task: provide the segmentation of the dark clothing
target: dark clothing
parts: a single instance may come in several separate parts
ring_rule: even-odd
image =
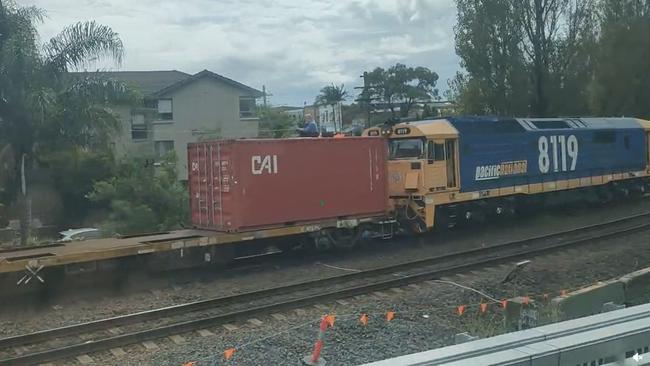
[[[307,123],[304,128],[299,128],[298,131],[300,132],[300,136],[309,137],[316,137],[319,135],[318,131],[318,127],[315,121],[311,120],[313,121],[307,122]]]

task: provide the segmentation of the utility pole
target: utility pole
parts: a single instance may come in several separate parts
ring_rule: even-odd
[[[372,99],[369,94],[368,96],[361,97],[356,99],[355,101],[359,103],[363,103],[365,106],[367,118],[366,123],[366,128],[370,128],[370,117],[371,103]],[[367,72],[365,72],[359,77],[363,78],[363,87],[355,87],[355,89],[361,89],[362,91],[362,96],[364,91],[368,91]]]
[[[263,87],[263,105],[265,109],[267,106],[267,97],[266,88],[264,84]]]

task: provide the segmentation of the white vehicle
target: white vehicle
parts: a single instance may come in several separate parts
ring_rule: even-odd
[[[66,242],[100,238],[102,237],[100,229],[95,228],[81,228],[77,229],[71,229],[60,232],[61,238],[56,242]]]

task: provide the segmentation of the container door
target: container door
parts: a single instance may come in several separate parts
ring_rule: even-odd
[[[445,141],[446,163],[446,170],[447,184],[447,188],[457,188],[456,167],[456,139],[448,139]]]
[[[192,222],[199,227],[205,227],[209,225],[210,220],[208,212],[208,202],[209,184],[207,176],[208,158],[209,160],[207,144],[201,143],[197,143],[190,147],[189,155],[190,157],[190,187],[192,214]]]
[[[220,164],[218,152],[220,148],[220,143],[208,143],[205,147],[210,150],[207,153],[206,181],[207,181],[206,185],[207,193],[206,201],[208,202],[206,211],[209,219],[208,226],[213,227],[218,223],[218,219],[221,213],[218,206],[220,203],[218,195],[215,194],[220,182],[218,178],[220,172],[219,168]]]
[[[223,185],[228,182],[223,170],[227,165],[222,163],[222,147],[220,143],[197,143],[192,145],[188,148],[189,168],[190,201],[192,214],[192,222],[196,227],[203,228],[220,228],[224,221],[222,209]]]
[[[229,165],[227,159],[228,157],[227,150],[222,143],[216,142],[211,145],[210,155],[212,156],[210,173],[211,189],[210,206],[212,211],[211,220],[212,218],[211,226],[224,231],[224,196],[230,192],[229,177]]]

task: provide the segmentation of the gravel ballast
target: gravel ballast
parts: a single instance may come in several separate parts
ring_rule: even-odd
[[[443,283],[425,282],[413,287],[409,286],[374,294],[345,299],[348,304],[344,306],[337,303],[325,304],[338,317],[335,326],[328,331],[323,356],[330,365],[353,365],[449,345],[454,334],[465,332],[475,335],[493,335],[504,331],[502,324],[502,312],[496,304],[490,304],[486,314],[481,316],[478,304],[486,299],[479,294]],[[602,280],[616,277],[650,264],[650,254],[647,249],[650,232],[643,232],[591,246],[572,249],[534,258],[517,285],[499,283],[512,264],[478,270],[444,279],[462,285],[472,287],[500,299],[516,295],[532,296],[535,301],[542,301],[542,293],[557,296],[561,290],[572,290]],[[295,365],[310,352],[318,330],[318,319],[326,311],[309,306],[301,316],[292,311],[282,313],[290,320],[281,322],[270,316],[260,317],[264,326],[254,326],[245,321],[237,323],[239,330],[227,331],[222,326],[211,329],[217,336],[204,338],[191,334],[186,335],[192,340],[185,346],[177,346],[166,340],[160,340],[161,350],[153,354],[143,355],[135,361],[153,365],[179,365],[189,361],[196,361],[198,365],[228,364],[233,365]],[[237,348],[234,357],[226,363],[221,352],[231,347]],[[360,326],[358,319],[361,313],[370,313],[370,319],[367,327]],[[395,310],[396,318],[388,324],[384,318],[386,310]],[[459,316],[456,309],[460,305],[468,305],[463,315]]]
[[[381,248],[366,247],[341,257],[337,254],[306,260],[299,264],[293,261],[284,261],[217,274],[212,273],[176,278],[172,276],[144,280],[119,296],[102,290],[74,293],[56,298],[48,307],[8,307],[0,315],[0,332],[5,335],[16,334],[208,298],[227,295],[340,274],[345,271],[336,268],[365,269],[439,254],[446,251],[524,238],[600,222],[645,211],[649,208],[646,200],[600,210],[576,210],[553,216],[547,214],[509,224],[496,224],[463,232],[444,232],[418,239],[417,243],[401,246],[400,242],[380,243]],[[477,307],[469,308],[463,318],[455,315],[455,307],[462,303],[477,304],[482,298],[471,292],[443,284],[420,284],[419,289],[404,286],[401,292],[385,291],[380,295],[346,299],[349,305],[323,304],[338,317],[336,326],[327,333],[327,345],[323,355],[330,365],[349,365],[434,348],[449,343],[453,334],[478,328],[483,332],[499,323],[501,313],[493,311],[487,316],[477,317]],[[257,326],[244,321],[233,332],[220,327],[210,329],[216,336],[202,337],[194,333],[182,335],[187,341],[182,347],[167,339],[154,341],[160,347],[154,352],[139,345],[125,347],[129,357],[116,359],[111,353],[92,354],[98,364],[117,365],[179,365],[187,361],[197,361],[199,365],[222,364],[222,351],[232,346],[239,347],[229,364],[244,365],[271,364],[296,364],[310,351],[317,333],[318,319],[326,311],[310,307],[299,313],[292,311],[284,313],[288,321],[279,321],[271,316],[259,317],[264,324]],[[452,277],[452,281],[479,288],[499,298],[517,294],[550,292],[573,288],[622,274],[650,264],[646,246],[648,235],[639,233],[621,239],[537,258],[527,270],[527,275],[516,292],[512,286],[496,286],[510,267],[503,266]],[[395,310],[398,316],[390,324],[379,320],[387,309]],[[357,322],[360,312],[371,313],[368,327],[360,327]]]

